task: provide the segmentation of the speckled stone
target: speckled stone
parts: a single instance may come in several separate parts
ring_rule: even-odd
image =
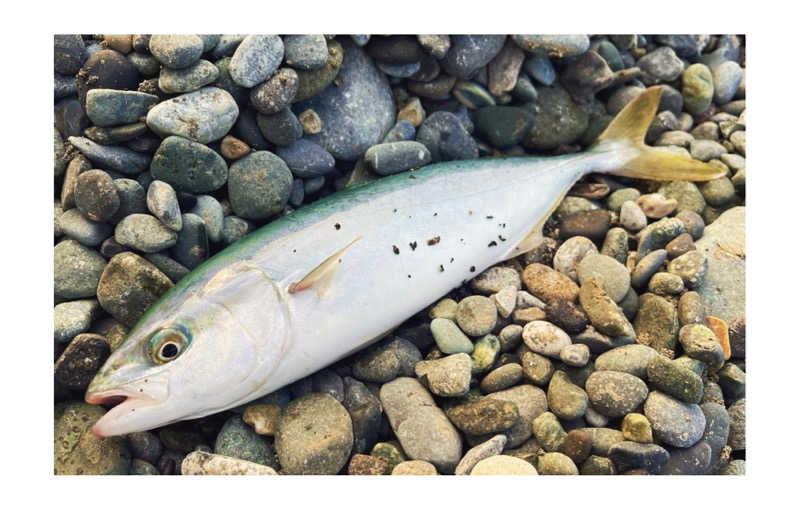
[[[148,111],[146,122],[149,128],[157,134],[163,137],[171,135],[181,136],[200,143],[208,143],[223,138],[230,130],[239,115],[239,109],[232,95],[225,90],[215,87],[206,87],[161,102]]]
[[[474,346],[468,337],[461,331],[453,320],[437,317],[432,320],[430,327],[431,332],[437,345],[442,352],[447,354],[458,353],[472,353]]]
[[[91,323],[99,308],[96,300],[92,299],[77,300],[59,303],[54,308],[54,340],[58,343],[68,343],[72,338],[81,333],[89,330]]]
[[[130,473],[131,455],[123,437],[113,437],[101,438],[94,435],[90,430],[91,426],[106,413],[102,407],[81,402],[72,401],[56,405],[54,412],[54,475],[95,475],[102,474],[109,475]]]
[[[131,214],[118,223],[115,229],[115,239],[120,245],[133,248],[146,253],[155,253],[171,247],[175,245],[178,237],[175,231],[168,228],[156,218],[148,214]]]
[[[507,441],[506,435],[497,435],[482,443],[471,448],[461,459],[454,472],[455,475],[468,475],[478,462],[490,457],[500,454],[503,450]]]
[[[542,475],[578,475],[578,468],[568,455],[558,452],[548,452],[538,457],[538,473]]]
[[[550,381],[547,392],[547,400],[550,408],[554,414],[563,419],[570,420],[582,417],[585,412],[588,401],[587,393],[580,387],[572,382],[564,371],[557,370],[553,374]]]
[[[690,357],[701,361],[713,367],[721,367],[724,361],[724,352],[713,331],[704,325],[700,324],[688,324],[680,328],[679,335],[679,340],[686,354]]]
[[[71,239],[67,239],[58,243],[53,249],[54,273],[54,295],[66,299],[74,299],[88,297],[94,297],[96,288],[103,270],[106,264],[105,260],[97,251],[90,249]]]
[[[652,294],[643,294],[640,298],[640,307],[633,324],[637,334],[637,339],[640,343],[648,345],[658,350],[675,350],[679,325],[676,308],[674,304],[662,297]]]
[[[508,438],[507,448],[517,447],[531,437],[532,431],[532,422],[536,417],[547,410],[547,398],[545,392],[539,388],[528,384],[520,384],[520,385],[507,389],[489,394],[484,398],[514,403],[517,407],[519,411],[520,420],[505,433]]]
[[[577,271],[578,279],[583,286],[590,277],[596,278],[601,282],[603,289],[610,298],[616,302],[621,301],[627,293],[630,287],[630,275],[627,268],[619,262],[608,256],[600,254],[592,254],[584,257],[578,266]]]
[[[228,189],[230,202],[236,215],[248,219],[263,219],[277,214],[285,207],[291,190],[292,178],[291,172],[282,159],[268,151],[255,151],[239,159],[231,165],[229,172]]]
[[[534,352],[550,357],[557,358],[562,349],[572,343],[570,337],[562,330],[549,322],[537,320],[526,323],[521,334],[525,345]]]
[[[558,271],[568,276],[574,281],[578,282],[578,266],[584,258],[590,255],[598,253],[597,246],[589,239],[582,236],[575,236],[567,239],[557,250],[553,258],[553,267]]]
[[[532,263],[525,268],[522,278],[528,291],[535,296],[547,302],[556,299],[562,299],[571,301],[575,301],[578,295],[578,286],[570,278],[546,265],[539,263]]]
[[[172,286],[171,281],[153,265],[141,257],[131,252],[123,252],[111,258],[102,273],[97,289],[97,297],[102,308],[124,325],[132,327],[153,303]]]
[[[588,277],[581,287],[579,296],[581,306],[585,311],[592,324],[599,332],[614,337],[637,337],[633,327],[617,305],[603,290],[601,281],[595,277]]]
[[[648,389],[646,385],[640,378],[627,373],[612,371],[595,371],[588,378],[586,382],[586,391],[593,408],[608,417],[621,417],[635,410],[644,402],[648,394]]]
[[[633,344],[618,347],[599,355],[594,362],[595,370],[600,371],[608,370],[628,373],[642,379],[646,378],[647,365],[652,358],[658,355],[657,351],[645,345],[637,344]]]
[[[623,436],[626,440],[642,443],[653,443],[653,438],[650,423],[645,416],[639,413],[632,412],[625,415],[622,421],[621,428]]]
[[[644,405],[644,413],[651,423],[655,438],[664,444],[683,448],[690,447],[700,440],[705,429],[706,422],[705,417],[699,405],[682,402],[658,391],[651,391]]]
[[[667,450],[660,446],[655,444],[646,444],[629,441],[624,441],[612,446],[609,452],[609,457],[613,462],[618,472],[625,472],[634,469],[642,469],[650,473],[659,473],[669,459],[669,454]]]
[[[472,362],[470,356],[465,353],[458,353],[434,360],[424,360],[416,363],[414,369],[416,375],[429,389],[434,394],[445,397],[463,396],[469,391],[472,368]]]
[[[533,434],[544,450],[550,452],[556,452],[561,450],[564,445],[567,434],[564,430],[556,415],[550,412],[544,412],[534,419],[532,425]]]
[[[700,403],[703,393],[703,382],[699,375],[675,362],[659,355],[649,361],[647,369],[647,377],[652,387],[680,400],[689,403]]]

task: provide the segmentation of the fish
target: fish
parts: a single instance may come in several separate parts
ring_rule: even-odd
[[[541,243],[543,224],[578,180],[592,172],[647,179],[707,181],[724,175],[719,168],[667,150],[646,146],[643,139],[659,104],[661,88],[649,87],[627,104],[585,152],[556,156],[495,157],[437,163],[340,191],[268,223],[204,262],[172,287],[149,308],[91,381],[84,398],[89,404],[115,404],[91,428],[98,437],[142,431],[231,409],[266,395],[319,370],[375,342],[422,309],[491,266],[529,251]]]

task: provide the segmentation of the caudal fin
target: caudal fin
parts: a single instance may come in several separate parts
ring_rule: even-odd
[[[599,136],[589,150],[599,152],[610,150],[624,150],[632,154],[622,164],[620,168],[609,172],[616,175],[655,180],[677,180],[706,181],[715,179],[725,175],[725,171],[713,166],[688,157],[645,145],[644,138],[658,107],[662,87],[654,86],[646,89],[626,105]]]

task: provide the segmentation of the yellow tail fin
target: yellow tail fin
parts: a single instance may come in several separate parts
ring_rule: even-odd
[[[715,179],[725,175],[725,171],[713,166],[688,157],[645,145],[644,138],[658,107],[662,87],[654,86],[646,89],[626,105],[599,136],[589,151],[628,150],[632,154],[619,169],[608,173],[622,176],[656,180],[677,180],[706,181]]]

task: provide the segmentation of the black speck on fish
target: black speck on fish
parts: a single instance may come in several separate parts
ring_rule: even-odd
[[[492,247],[497,246],[497,242],[495,241],[491,241],[488,245],[488,247]]]
[[[433,216],[436,217],[438,214],[438,212],[434,212]]]
[[[413,252],[415,250],[417,246],[417,242],[416,241],[414,241],[410,243],[409,244]]]
[[[443,265],[440,264],[439,266],[439,270],[440,272],[444,272],[444,268]]]
[[[454,261],[454,259],[452,256],[450,259],[450,260],[451,265]]]
[[[507,239],[502,236],[503,235],[498,235],[499,240],[503,241],[504,243]]]
[[[487,214],[486,219],[493,219],[494,216],[492,215],[488,215]]]
[[[470,272],[475,272],[476,269],[475,266],[471,266],[469,269]]]
[[[439,243],[440,239],[440,236],[436,236],[426,240],[427,244],[427,245],[431,246],[436,244]]]
[[[417,178],[413,175],[409,175],[409,178],[411,179],[415,179]]]
[[[394,253],[394,254],[399,255],[399,249],[395,244],[394,246],[393,244],[392,249]]]
[[[342,227],[341,226],[339,223],[335,223],[334,226],[335,229],[338,230]]]
[[[410,279],[412,277],[411,274],[408,274],[407,278],[408,277]]]
[[[394,210],[393,208],[393,213],[396,213],[397,211],[396,207]]]

